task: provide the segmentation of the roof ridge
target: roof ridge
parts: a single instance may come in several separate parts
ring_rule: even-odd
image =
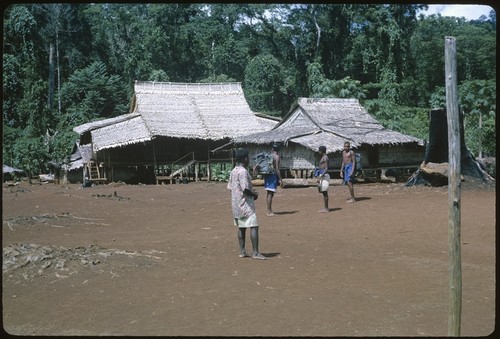
[[[352,103],[360,105],[359,104],[359,100],[355,98],[310,98],[302,97],[298,99],[299,105],[305,104],[318,103],[341,103],[339,102],[346,103]]]
[[[140,81],[136,81],[134,85],[135,92],[142,90],[174,92],[190,92],[188,93],[197,92],[201,92],[205,93],[210,92],[218,92],[225,93],[232,92],[243,93],[241,82],[230,82],[208,83],[193,83],[171,82]]]

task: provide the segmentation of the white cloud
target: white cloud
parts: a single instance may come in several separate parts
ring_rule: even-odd
[[[482,15],[488,16],[490,11],[494,9],[492,7],[484,5],[428,5],[428,11],[419,12],[425,15],[430,15],[439,13],[443,16],[465,17],[468,20],[474,20],[478,19]]]

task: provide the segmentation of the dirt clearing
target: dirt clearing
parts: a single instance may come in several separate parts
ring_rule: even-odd
[[[354,186],[359,202],[347,204],[348,192],[345,186],[330,186],[330,213],[317,213],[322,206],[322,197],[314,187],[279,189],[274,200],[275,217],[265,216],[265,191],[259,186],[260,197],[257,201],[261,251],[269,260],[239,259],[236,229],[232,224],[229,194],[224,183],[201,182],[158,186],[114,184],[83,188],[78,185],[35,185],[3,186],[3,292],[3,329],[13,335],[216,336],[446,336],[448,316],[448,207],[447,187],[404,187],[400,184],[361,184]],[[461,228],[463,287],[462,336],[488,336],[495,328],[495,188],[464,181],[461,197]]]

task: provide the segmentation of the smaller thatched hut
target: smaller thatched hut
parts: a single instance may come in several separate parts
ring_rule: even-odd
[[[69,163],[62,166],[63,178],[62,177],[63,182],[69,182],[73,183],[80,182],[84,182],[85,174],[85,166],[91,161],[92,157],[92,153],[91,144],[80,145],[80,141],[76,141],[73,147],[72,153],[70,156]]]
[[[22,176],[24,173],[24,171],[20,169],[15,168],[7,165],[3,165],[3,182],[10,181],[15,179],[18,177]]]

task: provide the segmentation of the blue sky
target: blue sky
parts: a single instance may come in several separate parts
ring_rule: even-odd
[[[482,15],[488,17],[489,11],[494,10],[491,6],[478,5],[474,5],[459,4],[455,5],[428,5],[429,9],[423,14],[428,15],[440,13],[443,16],[447,16],[464,17],[468,20],[473,20],[477,19]]]

